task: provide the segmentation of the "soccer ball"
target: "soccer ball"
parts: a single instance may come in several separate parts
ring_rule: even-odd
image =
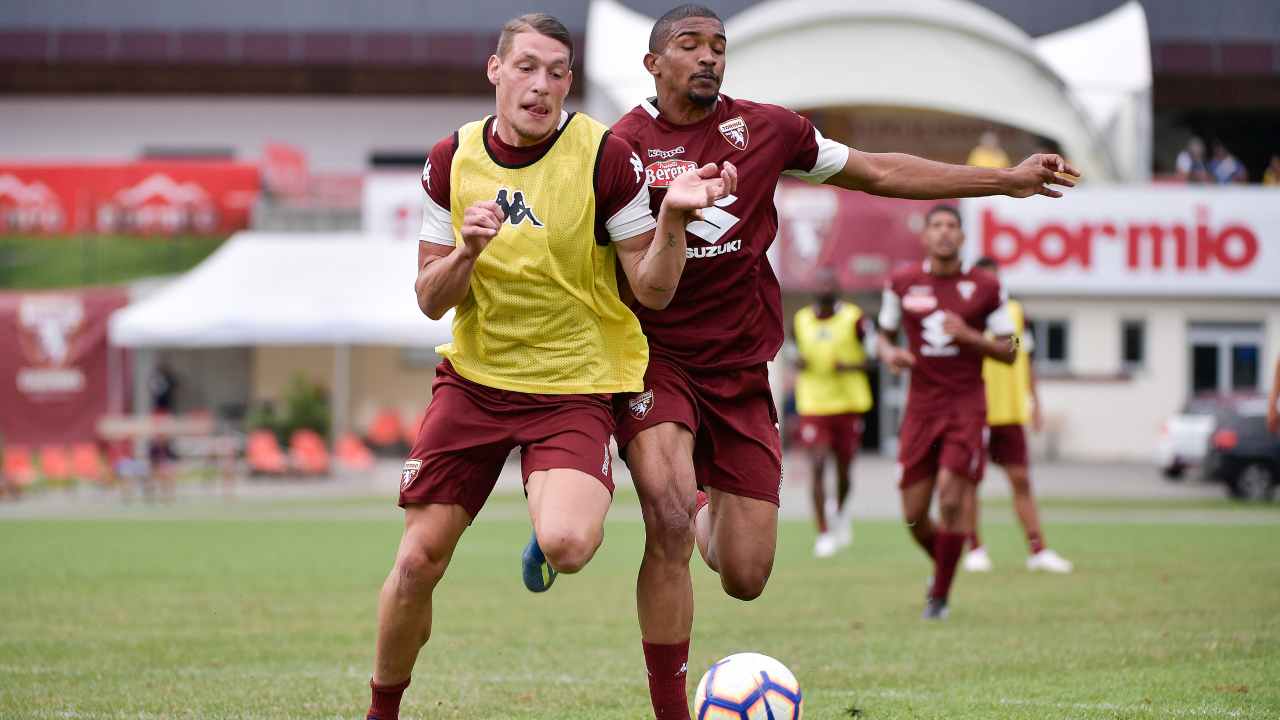
[[[801,720],[803,713],[802,693],[798,682],[787,666],[772,658],[758,653],[739,653],[727,657],[712,665],[702,678],[697,689],[694,706],[696,720]]]

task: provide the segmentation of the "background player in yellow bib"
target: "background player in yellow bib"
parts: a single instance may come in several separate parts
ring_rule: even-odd
[[[863,429],[863,415],[872,408],[872,395],[866,374],[869,358],[863,343],[872,331],[860,307],[838,300],[839,280],[830,268],[818,270],[818,293],[814,303],[799,310],[793,319],[793,331],[797,347],[796,405],[799,416],[799,442],[809,450],[812,472],[812,498],[818,534],[814,548],[815,556],[828,557],[852,542],[851,493],[851,470]],[[836,496],[833,503],[827,500],[824,480],[826,459],[834,454],[836,462]]]
[[[685,262],[685,225],[703,208],[733,192],[736,176],[732,166],[707,165],[678,177],[654,221],[640,162],[628,145],[590,117],[562,111],[572,80],[572,41],[564,25],[550,16],[532,13],[507,22],[486,70],[496,90],[497,115],[466,125],[434,146],[422,177],[427,196],[415,288],[420,309],[434,319],[454,308],[453,342],[438,349],[445,358],[437,370],[431,401],[402,475],[399,503],[405,510],[405,528],[394,566],[381,590],[370,718],[395,720],[417,655],[431,633],[433,591],[446,569],[458,541],[491,492],[509,453],[519,447],[529,511],[536,532],[538,583],[549,584],[553,571],[575,572],[586,564],[599,546],[612,491],[610,437],[614,429],[611,393],[640,390],[649,352],[637,318],[620,299],[616,269],[620,265],[636,299],[646,307],[664,308],[674,293]]]
[[[1028,570],[1068,573],[1074,568],[1071,563],[1046,546],[1029,478],[1029,464],[1025,428],[1029,422],[1037,432],[1042,428],[1042,419],[1031,356],[1034,338],[1026,331],[1026,319],[1021,304],[1014,300],[1008,300],[1006,306],[1020,341],[1013,364],[1001,363],[988,358],[983,361],[983,378],[986,389],[988,424],[988,451],[991,461],[1004,468],[1012,488],[1014,509],[1026,536],[1030,553],[1026,563]],[[968,524],[973,530],[968,539],[970,546],[962,565],[966,570],[982,572],[992,570],[992,564],[978,534],[978,509],[976,498],[971,504],[972,522]],[[974,265],[996,275],[999,266],[991,257],[981,257]]]

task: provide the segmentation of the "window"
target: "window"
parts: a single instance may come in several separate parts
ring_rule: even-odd
[[[1132,371],[1140,369],[1145,365],[1145,320],[1127,320],[1122,322],[1121,330],[1122,334],[1122,366],[1125,371]]]
[[[1034,339],[1034,358],[1037,368],[1048,372],[1062,374],[1068,372],[1069,350],[1069,322],[1064,319],[1043,319],[1030,322],[1029,327]]]

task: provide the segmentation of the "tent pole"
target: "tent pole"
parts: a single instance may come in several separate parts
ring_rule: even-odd
[[[336,442],[336,439],[346,432],[350,405],[350,399],[351,365],[350,360],[351,346],[346,344],[340,344],[334,346],[334,360],[331,405],[331,442]]]
[[[150,391],[149,380],[155,366],[156,352],[153,348],[140,347],[135,349],[133,360],[133,401],[134,415],[140,419],[150,417],[153,411],[153,399]],[[149,458],[149,445],[147,433],[135,439],[134,447],[135,457],[140,458]]]

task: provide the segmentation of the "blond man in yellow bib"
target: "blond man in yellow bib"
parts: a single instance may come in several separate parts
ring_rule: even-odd
[[[818,293],[814,303],[799,310],[793,319],[793,333],[797,348],[796,404],[799,417],[798,442],[808,449],[812,471],[812,500],[818,534],[814,548],[816,557],[828,557],[852,542],[851,494],[852,486],[852,466],[864,427],[863,417],[873,406],[872,396],[866,372],[871,361],[863,340],[874,335],[874,330],[857,305],[840,301],[838,278],[830,268],[818,270]],[[828,503],[824,479],[828,457],[834,457],[836,464],[836,496],[833,503]]]
[[[1026,332],[1026,320],[1021,303],[1009,299],[1005,305],[1020,341],[1013,364],[994,362],[989,358],[984,361],[983,378],[986,390],[988,423],[987,452],[991,460],[1005,470],[1012,488],[1014,509],[1027,539],[1029,554],[1026,565],[1029,570],[1069,574],[1073,568],[1072,564],[1046,546],[1029,477],[1029,458],[1025,430],[1027,423],[1036,431],[1041,430],[1042,420],[1031,355],[1034,349],[1032,336]],[[969,503],[973,518],[968,525],[973,530],[968,538],[970,548],[961,565],[968,571],[984,572],[992,570],[992,563],[978,534],[978,510],[975,498]],[[982,257],[974,265],[996,275],[999,267],[992,258]]]
[[[436,320],[453,309],[453,342],[442,347],[431,402],[401,475],[399,503],[405,510],[405,528],[394,565],[380,594],[370,720],[395,720],[417,656],[430,635],[433,593],[461,536],[486,501],[510,452],[518,447],[538,556],[525,580],[531,589],[544,589],[557,574],[581,570],[600,545],[613,487],[609,443],[614,427],[611,393],[642,390],[649,350],[638,320],[619,297],[618,267],[639,304],[663,309],[675,292],[686,258],[685,226],[701,210],[734,191],[737,176],[732,166],[706,165],[675,179],[654,219],[641,163],[629,146],[592,118],[562,110],[572,82],[573,41],[561,22],[545,14],[529,14],[506,23],[486,72],[496,91],[496,115],[465,125],[433,147],[422,177],[426,196],[415,291],[421,312]]]

